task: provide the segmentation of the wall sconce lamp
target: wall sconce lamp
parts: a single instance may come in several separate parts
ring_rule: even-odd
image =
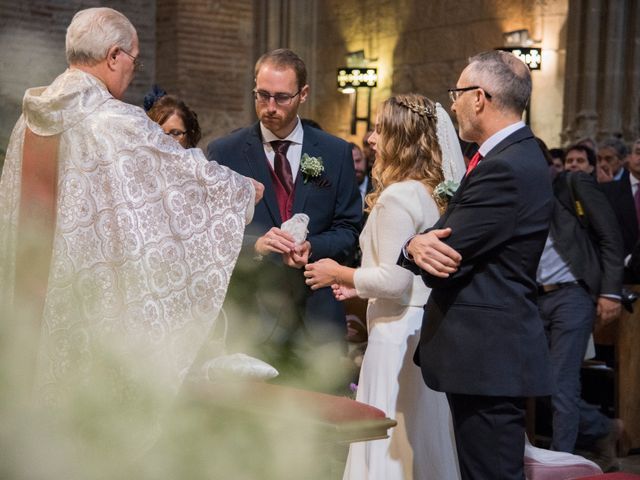
[[[528,66],[530,70],[540,70],[542,58],[541,57],[541,48],[529,47],[502,47],[501,50],[510,52],[516,56],[521,60]]]
[[[352,135],[356,135],[356,126],[359,121],[366,122],[368,132],[371,128],[371,124],[370,119],[371,109],[372,89],[376,87],[378,77],[376,68],[362,67],[342,67],[337,70],[337,86],[339,91],[346,94],[356,94],[351,97],[352,107],[351,130]],[[358,92],[360,88],[367,88],[367,107],[365,116],[358,116]]]
[[[541,56],[542,48],[533,47],[534,44],[539,44],[542,40],[535,40],[529,37],[529,33],[528,29],[521,29],[503,33],[504,46],[498,49],[500,50],[511,52],[526,64],[530,70],[540,70],[542,60]]]

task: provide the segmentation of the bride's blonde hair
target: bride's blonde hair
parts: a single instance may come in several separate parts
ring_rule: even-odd
[[[372,171],[373,191],[366,196],[366,211],[370,212],[384,189],[394,183],[410,179],[421,181],[432,193],[436,186],[444,180],[442,168],[442,155],[436,132],[437,124],[436,107],[434,102],[424,96],[416,94],[405,94],[392,97],[382,103],[378,112],[376,158]],[[446,207],[446,201],[436,196],[435,200],[441,214]]]

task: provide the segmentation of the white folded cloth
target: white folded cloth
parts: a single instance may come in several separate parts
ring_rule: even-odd
[[[303,213],[297,213],[288,220],[283,223],[280,228],[284,231],[292,235],[297,245],[301,244],[305,241],[308,232],[307,228],[310,219],[309,216]]]

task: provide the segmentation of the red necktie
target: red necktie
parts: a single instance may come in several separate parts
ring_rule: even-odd
[[[467,167],[466,174],[467,175],[475,168],[483,157],[482,156],[479,151],[474,154]]]
[[[291,167],[287,158],[286,155],[290,142],[288,141],[271,141],[271,145],[275,152],[274,163],[274,170],[288,196],[290,194],[293,188],[293,180]]]

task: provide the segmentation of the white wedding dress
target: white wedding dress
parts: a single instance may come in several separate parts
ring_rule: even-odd
[[[412,361],[419,338],[424,306],[430,293],[421,278],[396,265],[402,246],[409,237],[432,226],[440,216],[437,207],[424,186],[416,180],[407,180],[389,186],[382,193],[372,211],[361,235],[362,267],[356,270],[354,281],[359,297],[369,298],[367,313],[369,339],[361,370],[356,400],[377,407],[399,423],[390,432],[390,438],[351,444],[344,476],[345,480],[447,479],[452,480],[460,478],[450,411],[445,394],[431,390],[424,383],[420,370]]]

